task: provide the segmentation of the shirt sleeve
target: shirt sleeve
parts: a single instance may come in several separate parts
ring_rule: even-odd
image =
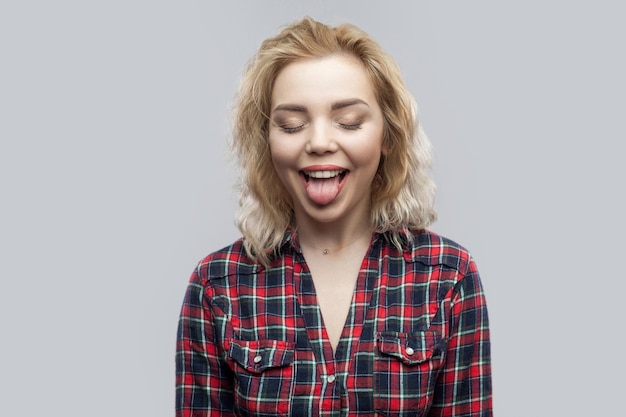
[[[201,282],[197,270],[192,276],[186,292],[179,321],[177,337],[176,368],[176,417],[225,416],[234,416],[232,376],[231,371],[222,357],[216,341],[212,311],[205,293],[205,289]]]
[[[474,262],[470,261],[467,273],[454,288],[450,305],[451,312],[446,357],[444,367],[439,376],[429,417],[492,417],[492,397],[490,349],[487,308],[479,275]]]

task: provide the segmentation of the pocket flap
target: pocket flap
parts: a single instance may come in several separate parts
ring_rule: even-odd
[[[288,342],[275,340],[265,340],[249,341],[230,339],[229,356],[247,370],[254,373],[259,373],[268,368],[280,367],[288,365],[292,362],[294,354],[294,348],[293,344]]]
[[[433,331],[423,331],[421,332],[408,333],[388,332],[381,332],[377,333],[377,345],[378,349],[382,354],[398,358],[404,363],[408,365],[412,365],[420,363],[435,357],[439,357],[445,348],[441,333]]]

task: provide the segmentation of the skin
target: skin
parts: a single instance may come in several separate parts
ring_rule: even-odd
[[[269,139],[272,160],[277,174],[293,201],[297,230],[304,257],[312,275],[328,338],[334,351],[341,336],[361,265],[371,239],[373,228],[370,222],[371,202],[371,186],[383,152],[382,143],[384,119],[376,98],[374,89],[361,63],[355,57],[344,55],[333,55],[323,58],[305,59],[294,62],[285,67],[276,78],[273,89]],[[307,183],[304,173],[315,176],[314,171],[341,171],[344,176],[338,188],[339,192],[328,201],[311,198],[306,189]],[[322,255],[322,248],[330,248],[330,254]]]
[[[276,78],[272,94],[272,109],[269,136],[272,161],[280,179],[293,200],[296,220],[299,229],[309,227],[336,235],[338,230],[351,235],[350,230],[356,229],[364,223],[369,224],[371,185],[382,155],[383,116],[376,99],[374,90],[365,70],[356,58],[342,55],[333,55],[323,58],[299,60],[285,67]],[[308,197],[304,186],[303,169],[329,166],[347,170],[340,193],[329,204],[317,204]]]

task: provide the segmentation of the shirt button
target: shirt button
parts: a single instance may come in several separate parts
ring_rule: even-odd
[[[410,347],[407,347],[406,350],[406,354],[410,356],[414,354],[414,349]]]
[[[262,360],[262,356],[260,355],[256,355],[258,356],[255,356],[253,360],[255,364],[257,364],[261,362]]]
[[[333,383],[335,381],[336,377],[333,375],[329,375],[327,378],[327,382],[329,383]]]

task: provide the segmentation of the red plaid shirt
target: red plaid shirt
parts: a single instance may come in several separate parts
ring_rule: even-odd
[[[334,355],[325,331],[311,276],[295,235],[287,234],[278,256],[265,268],[247,257],[240,240],[202,260],[191,278],[182,308],[177,341],[177,417],[242,415],[247,416],[491,416],[491,379],[489,334],[486,306],[477,269],[470,255],[458,245],[431,232],[421,231],[405,242],[404,251],[396,249],[384,234],[374,234],[368,253],[362,263],[346,324]]]

